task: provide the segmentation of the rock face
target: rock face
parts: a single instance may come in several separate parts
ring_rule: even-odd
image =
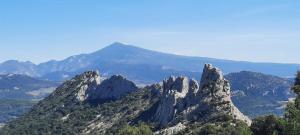
[[[88,100],[92,100],[111,99],[117,99],[129,93],[137,90],[138,89],[136,85],[134,83],[119,75],[115,75],[110,78],[101,82],[102,83],[95,88],[97,89],[92,89],[91,94],[88,99]]]
[[[209,64],[206,64],[203,71],[202,77],[200,82],[200,86],[195,80],[184,77],[177,77],[179,78],[171,77],[168,79],[163,81],[163,92],[157,108],[155,113],[153,117],[153,121],[162,127],[178,124],[177,121],[210,121],[222,115],[229,115],[236,119],[244,121],[249,125],[252,121],[247,117],[242,114],[233,104],[230,97],[230,85],[228,81],[223,77],[222,72],[218,69]]]
[[[89,98],[92,94],[90,93],[97,90],[98,85],[100,85],[100,75],[98,71],[88,71],[78,76],[73,79],[75,81],[79,80],[80,83],[77,85],[79,89],[77,93],[76,94],[76,99],[79,101],[84,101]]]
[[[171,77],[168,79],[163,81],[163,91],[158,108],[154,116],[154,121],[158,123],[161,126],[165,126],[176,117],[177,113],[179,113],[185,110],[187,105],[193,105],[195,101],[196,94],[199,88],[198,83],[194,80],[189,79],[186,77],[182,77],[174,78],[176,77]]]
[[[238,119],[244,121],[249,125],[251,124],[251,120],[240,112],[233,104],[230,96],[231,94],[230,86],[229,81],[226,80],[222,74],[221,70],[212,66],[213,65],[207,64],[206,64],[204,68],[200,84],[200,90],[198,94],[200,98],[200,103],[206,105],[208,105],[212,111],[213,114],[208,114],[212,116],[213,116],[220,112],[229,115],[234,117],[232,118]]]
[[[86,101],[92,101],[94,102],[100,100],[98,101],[109,99],[117,99],[129,93],[137,90],[138,89],[134,83],[130,81],[119,75],[115,75],[105,80],[101,81],[101,79],[100,75],[98,71],[88,71],[76,77],[72,80],[80,83],[76,85],[78,90],[76,94],[76,99],[81,102]]]

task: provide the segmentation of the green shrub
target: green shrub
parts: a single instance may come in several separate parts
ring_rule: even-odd
[[[132,126],[131,126],[127,124],[122,128],[121,128],[117,134],[120,135],[153,135],[153,133],[148,125],[142,123],[141,125],[140,123],[138,127]]]

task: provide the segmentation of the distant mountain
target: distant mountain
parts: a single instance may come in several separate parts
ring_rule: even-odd
[[[21,62],[14,60],[10,60],[5,62],[4,62],[0,64],[0,74],[22,74],[32,76],[38,76],[39,74],[37,72],[37,66],[35,64],[28,61],[29,62]]]
[[[24,62],[11,61],[0,64],[0,73],[20,73],[51,80],[65,80],[85,71],[98,69],[102,72],[104,76],[109,76],[115,74],[121,74],[136,82],[149,84],[150,83],[156,82],[171,75],[185,75],[189,77],[198,78],[198,76],[201,71],[201,67],[206,63],[211,63],[223,69],[224,73],[238,72],[246,70],[285,77],[292,77],[300,64],[287,64],[265,63],[257,63],[237,61],[225,60],[201,57],[192,57],[176,55],[158,52],[140,48],[133,46],[120,43],[114,43],[94,53],[73,56],[61,61],[51,61],[35,65],[29,62],[22,63]]]
[[[260,73],[245,71],[236,73],[231,73],[225,76],[231,83],[232,93],[232,99],[236,106],[244,113],[249,116],[253,117],[270,114],[275,114],[281,116],[283,115],[286,103],[291,98],[295,97],[295,96],[290,89],[293,84],[293,80],[282,78],[276,76],[268,75]]]

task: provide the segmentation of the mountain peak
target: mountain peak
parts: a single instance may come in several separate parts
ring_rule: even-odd
[[[127,44],[119,42],[115,42],[110,45],[111,46],[126,46]]]
[[[121,48],[134,47],[134,46],[127,44],[119,42],[115,42],[105,47],[106,48],[116,48],[116,47],[120,48],[121,46]]]
[[[110,54],[118,52],[119,53],[127,53],[132,51],[133,50],[140,49],[142,49],[135,46],[127,44],[126,44],[119,42],[115,42],[109,45],[94,53],[95,54],[101,54],[105,53],[106,55],[106,53]]]
[[[208,85],[208,83],[215,82],[219,80],[224,80],[224,78],[220,69],[217,68],[212,66],[211,64],[205,64],[204,67],[202,74],[201,80],[200,84],[202,85],[199,87],[204,87]]]
[[[7,60],[9,61],[5,61],[2,63],[0,64],[22,64],[33,65],[35,64],[29,61],[24,61],[26,62],[15,60]]]

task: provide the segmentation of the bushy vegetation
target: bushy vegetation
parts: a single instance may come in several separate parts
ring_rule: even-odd
[[[224,116],[220,116],[219,119],[209,122],[206,123],[196,122],[193,124],[189,124],[187,128],[184,130],[178,133],[177,135],[252,135],[252,132],[248,126],[245,122],[238,120],[232,118],[234,117],[227,115],[222,115]]]
[[[255,135],[272,135],[283,134],[284,132],[284,128],[286,124],[286,122],[284,120],[273,115],[269,115],[271,116],[259,117],[255,119],[254,120],[252,124],[251,129]]]
[[[226,124],[218,125],[211,124],[207,125],[203,126],[205,127],[200,128],[200,130],[191,134],[195,135],[250,135],[252,134],[251,130],[247,126],[240,123],[238,123],[242,125],[234,125],[227,123]]]
[[[137,126],[131,126],[127,124],[124,125],[117,133],[117,135],[153,135],[153,133],[150,127],[147,125],[143,123],[142,123]]]

